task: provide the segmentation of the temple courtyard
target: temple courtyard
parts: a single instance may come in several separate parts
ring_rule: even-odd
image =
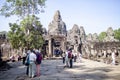
[[[0,80],[120,80],[120,65],[105,64],[105,63],[93,61],[86,59],[82,59],[82,62],[77,62],[73,63],[73,68],[68,68],[63,66],[65,65],[62,63],[62,59],[51,59],[49,60],[43,60],[41,66],[41,76],[39,77],[30,78],[25,74],[26,72],[26,66],[22,65],[22,62],[11,62],[9,63],[12,68],[11,68],[8,70],[4,70],[0,71]]]

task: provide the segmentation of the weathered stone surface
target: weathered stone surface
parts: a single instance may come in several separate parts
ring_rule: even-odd
[[[56,35],[61,34],[66,35],[67,31],[66,30],[66,25],[62,20],[59,10],[57,11],[56,12],[54,16],[53,21],[49,23],[51,24],[48,25],[48,31],[49,35]]]
[[[92,34],[90,32],[87,37],[87,41],[92,41],[93,37],[92,39]]]
[[[74,24],[72,30],[73,35],[74,34],[78,34],[79,35],[80,34],[80,30],[77,24]]]
[[[107,41],[111,42],[112,41],[117,41],[114,37],[114,32],[112,28],[113,27],[109,27],[106,32],[107,33],[107,37],[103,40],[106,42]]]
[[[80,30],[78,26],[79,25],[74,24],[72,29],[68,31],[67,36],[67,42],[68,40],[71,44],[72,45],[78,44],[80,41]]]
[[[84,29],[83,26],[80,26],[80,34],[81,40],[83,43],[86,39],[86,34]]]
[[[86,39],[86,36],[84,28],[83,28],[81,25],[79,29],[79,26],[76,24],[74,24],[72,29],[68,31],[67,36],[67,42],[71,43],[68,45],[73,45],[74,47],[74,51],[76,52],[81,50],[79,49],[82,42],[83,43],[84,43]]]
[[[95,42],[98,42],[99,41],[97,33],[94,33],[92,38],[93,38],[94,43]]]
[[[86,40],[92,42],[98,42],[99,40],[97,33],[92,34],[90,33],[89,33]]]
[[[57,36],[61,36],[61,34],[66,35],[66,32],[67,34],[67,36],[64,36],[64,40],[62,41],[62,40],[61,38],[60,42],[63,42],[64,41],[65,42],[61,44],[64,44],[64,47],[67,47],[62,49],[66,49],[66,48],[68,49],[72,47],[73,49],[74,47],[74,51],[78,51],[77,50],[84,55],[84,54],[88,56],[88,57],[93,56],[94,59],[94,55],[96,58],[97,53],[98,55],[100,51],[100,53],[103,52],[99,50],[107,49],[105,47],[105,45],[102,45],[99,40],[97,33],[92,34],[90,33],[86,38],[86,34],[83,26],[80,26],[80,27],[76,24],[73,25],[72,30],[71,28],[67,33],[66,27],[65,23],[63,22],[59,11],[56,11],[56,12],[51,23],[49,24],[48,29],[48,35],[44,35],[46,36],[44,37],[48,36],[50,39],[50,36]],[[105,32],[107,33],[107,37],[103,40],[106,42],[110,42],[117,41],[114,37],[114,32],[112,28],[111,27]],[[51,46],[54,46],[52,45],[48,45],[50,46],[49,49],[50,49]],[[112,49],[108,47],[108,49],[106,50],[108,50]],[[99,43],[99,45],[97,44],[95,43]],[[53,48],[51,48],[51,49],[55,49]],[[58,39],[53,39],[56,40]],[[62,46],[58,46],[61,47],[62,47]],[[111,46],[114,47],[116,46]],[[55,37],[51,37],[53,38]],[[47,40],[49,40],[48,38]],[[100,48],[99,46],[100,44]]]
[[[10,43],[4,43],[0,45],[2,55],[2,59],[5,60],[6,60],[11,56],[10,51],[11,47]]]

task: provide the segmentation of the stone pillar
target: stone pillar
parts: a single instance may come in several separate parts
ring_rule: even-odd
[[[66,38],[64,38],[62,42],[62,48],[63,52],[66,52]]]
[[[50,58],[52,55],[52,48],[51,44],[52,46],[51,39],[49,39],[48,46],[49,46],[48,55]]]
[[[66,42],[62,41],[62,49],[64,53],[65,51],[65,43]]]
[[[76,43],[74,46],[74,51],[78,53],[78,45]]]

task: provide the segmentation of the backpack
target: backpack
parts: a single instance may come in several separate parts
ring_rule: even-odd
[[[39,53],[37,53],[37,59],[36,60],[37,64],[41,64],[42,59],[42,55]]]
[[[26,58],[25,64],[27,67],[30,63],[29,56],[29,53]]]
[[[72,58],[72,53],[70,52],[68,52],[68,58]]]

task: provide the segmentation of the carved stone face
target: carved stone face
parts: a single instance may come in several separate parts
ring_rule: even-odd
[[[107,34],[110,38],[110,36],[114,36],[114,32],[112,28],[110,26],[107,31]]]
[[[91,33],[87,36],[87,40],[92,40],[92,34]]]
[[[58,21],[62,20],[61,17],[59,10],[58,12],[57,10],[54,16],[54,21]]]
[[[94,33],[93,36],[93,40],[97,40],[98,38],[97,33]]]
[[[80,26],[80,31],[81,35],[85,35],[85,32],[83,26]]]
[[[72,29],[73,32],[76,33],[80,33],[80,31],[78,25],[74,24],[73,28]]]
[[[66,33],[66,26],[64,22],[62,21],[61,16],[59,11],[55,11],[57,12],[55,13],[53,21],[49,24],[48,29],[48,33],[51,34],[55,35],[56,34],[62,34],[66,35],[67,31]]]

